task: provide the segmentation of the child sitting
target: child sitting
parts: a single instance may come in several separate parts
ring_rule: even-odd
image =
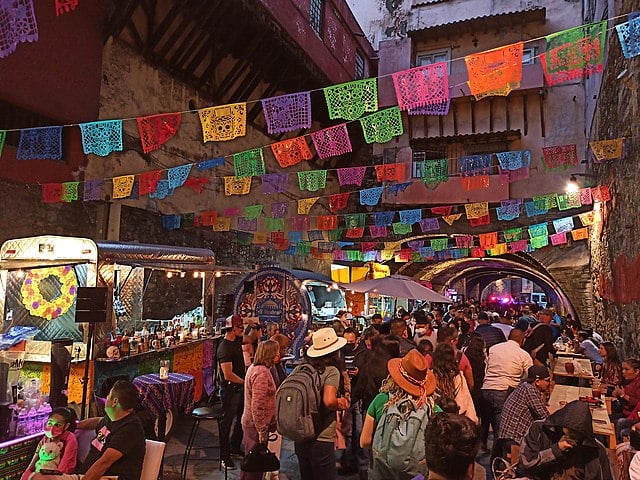
[[[62,474],[71,474],[75,470],[78,447],[76,438],[73,433],[76,427],[76,416],[74,411],[68,408],[61,407],[53,410],[50,415],[44,428],[45,435],[39,443],[29,466],[22,476],[20,480],[28,480],[37,472],[44,470]]]

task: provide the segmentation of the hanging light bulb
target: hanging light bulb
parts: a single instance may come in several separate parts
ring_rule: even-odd
[[[580,190],[580,186],[577,181],[576,177],[573,175],[571,175],[569,180],[566,186],[566,192],[568,193],[572,193],[576,192]]]
[[[215,276],[216,278],[220,278],[222,275],[221,271],[216,271]]]
[[[186,276],[186,272],[182,271],[180,273],[180,278],[184,278]]]
[[[173,272],[169,271],[166,272],[166,277],[168,278],[172,278],[173,276]]]
[[[197,278],[195,279],[199,278],[200,274],[200,272],[196,271],[194,271],[193,274],[193,278]]]

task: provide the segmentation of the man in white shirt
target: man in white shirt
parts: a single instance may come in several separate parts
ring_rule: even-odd
[[[524,332],[519,329],[513,329],[509,334],[508,341],[496,344],[489,349],[486,365],[485,376],[482,387],[482,395],[485,408],[482,417],[483,441],[487,432],[490,424],[494,433],[494,438],[497,438],[500,416],[505,401],[509,393],[519,385],[522,378],[526,376],[528,370],[533,364],[531,356],[521,348],[524,338]]]

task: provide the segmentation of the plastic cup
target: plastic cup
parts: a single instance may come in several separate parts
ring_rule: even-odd
[[[564,367],[567,373],[571,375],[573,375],[575,372],[575,364],[574,366],[573,362],[566,362],[564,365]]]

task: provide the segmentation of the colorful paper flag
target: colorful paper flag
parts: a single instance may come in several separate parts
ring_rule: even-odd
[[[262,99],[262,105],[269,134],[275,134],[312,127],[310,91],[297,93]]]
[[[431,113],[425,114],[438,114],[447,115],[449,106],[449,91],[447,67],[447,62],[439,62],[429,65],[422,66],[394,73],[392,76],[399,108],[404,111],[410,111],[424,107],[431,108]]]
[[[203,133],[203,140],[205,143],[211,141],[227,141],[246,135],[246,102],[206,108],[198,111]]]
[[[168,114],[161,114],[137,118],[137,122],[141,143],[144,153],[148,153],[159,148],[176,134],[181,123],[181,113],[170,113]]]
[[[83,152],[86,154],[93,154],[101,156],[106,156],[115,151],[123,151],[122,126],[122,120],[109,120],[107,121],[102,121],[79,124],[82,136]]]
[[[341,124],[311,133],[312,142],[320,159],[325,159],[332,156],[338,156],[352,151],[352,147],[347,129],[346,124]]]
[[[401,114],[398,107],[392,107],[375,113],[362,118],[359,121],[362,127],[366,143],[378,143],[383,144],[389,142],[395,136],[403,135],[403,127]]]
[[[124,198],[128,197],[131,193],[135,177],[134,175],[126,175],[124,176],[115,177],[112,179],[113,185],[113,191],[112,198]]]
[[[26,129],[20,130],[20,139],[18,149],[15,157],[20,160],[43,159],[60,160],[62,157],[62,126],[54,126],[52,127],[45,127]],[[0,44],[0,53],[3,47]]]
[[[355,120],[361,117],[364,112],[376,112],[378,109],[377,86],[377,78],[368,78],[326,87],[323,90],[328,109],[330,119],[336,119],[341,118],[345,120]]]
[[[513,44],[475,54],[464,56],[469,76],[468,84],[472,95],[478,100],[486,97],[495,95],[506,96],[513,90],[519,88],[522,74],[523,41]]]

